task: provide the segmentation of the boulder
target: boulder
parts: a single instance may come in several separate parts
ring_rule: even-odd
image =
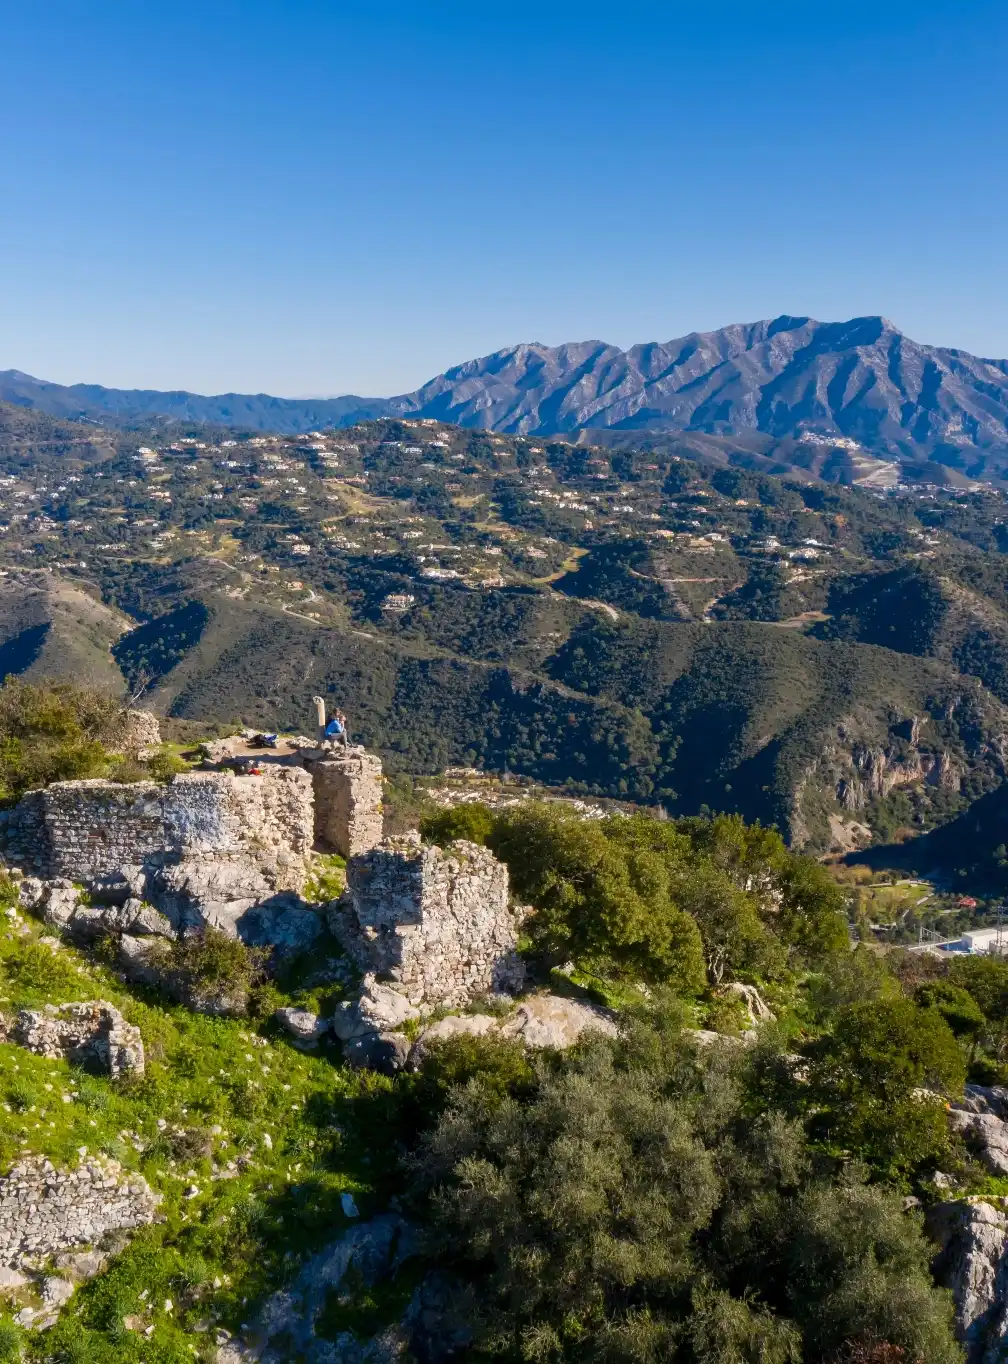
[[[753,1025],[774,1020],[774,1015],[759,993],[758,989],[754,986],[740,982],[732,982],[723,988],[726,993],[734,995],[743,1001],[749,1017],[749,1021]]]
[[[948,1118],[951,1129],[962,1137],[991,1173],[1003,1175],[1008,1173],[1008,1090],[1001,1086],[987,1087],[967,1084],[963,1099],[950,1104]]]
[[[351,1364],[375,1364],[400,1357],[398,1353],[380,1353],[376,1348],[376,1339],[361,1345],[348,1331],[332,1341],[316,1335],[315,1324],[326,1304],[348,1279],[369,1289],[393,1276],[403,1263],[417,1254],[413,1230],[397,1215],[385,1213],[365,1222],[354,1223],[330,1246],[306,1260],[289,1286],[269,1296],[248,1330],[248,1342],[236,1346],[229,1357],[234,1360],[258,1359],[270,1364],[283,1364],[296,1357],[310,1364]]]
[[[406,1022],[420,1018],[420,1010],[402,994],[379,982],[370,974],[365,976],[357,999],[342,1003],[332,1021],[332,1030],[344,1042],[372,1034],[395,1031]]]
[[[323,931],[324,926],[320,915],[296,895],[281,894],[255,905],[243,913],[236,921],[236,932],[247,946],[273,948],[279,957],[293,957],[309,950]]]
[[[238,854],[230,857],[186,857],[158,869],[150,878],[150,898],[168,919],[175,930],[213,927],[233,937],[238,937],[238,921],[250,908],[271,896],[272,888],[254,861],[249,857]]]
[[[314,1047],[329,1031],[329,1023],[307,1010],[287,1006],[276,1009],[274,1017],[287,1034],[295,1043],[303,1046]]]
[[[563,1049],[573,1046],[585,1031],[596,1031],[610,1037],[618,1036],[618,1029],[612,1013],[597,1006],[571,998],[550,994],[543,994],[529,997],[518,1005],[514,1015],[507,1019],[499,1029],[503,1037],[516,1037],[529,1047]]]
[[[405,1034],[397,1031],[371,1032],[351,1038],[344,1045],[344,1058],[353,1068],[373,1070],[383,1074],[391,1075],[405,1067],[410,1053],[410,1040]]]

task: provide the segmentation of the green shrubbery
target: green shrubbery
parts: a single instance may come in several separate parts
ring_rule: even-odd
[[[679,1358],[698,1364],[783,1364],[858,1356],[846,1352],[889,1343],[907,1353],[891,1357],[951,1364],[961,1358],[950,1328],[950,1305],[928,1274],[931,1253],[916,1218],[905,1216],[899,1196],[815,1160],[801,1121],[753,1107],[765,1058],[727,1047],[701,1058],[682,1041],[676,1025],[657,1019],[615,1042],[596,1039],[562,1065],[540,1061],[523,1097],[484,1088],[478,1075],[455,1093],[417,1159],[417,1174],[429,1195],[435,1247],[475,1297],[468,1315],[477,1357],[505,1360],[650,1361]]]
[[[841,892],[818,865],[789,853],[777,832],[745,824],[736,817],[663,821],[644,814],[586,821],[561,805],[529,803],[495,814],[482,805],[464,804],[426,819],[421,827],[426,837],[445,842],[462,836],[486,844],[508,864],[514,894],[537,910],[525,925],[534,951],[554,965],[572,958],[580,965],[667,985],[688,996],[735,977],[777,978],[792,965],[819,960],[847,945]]]

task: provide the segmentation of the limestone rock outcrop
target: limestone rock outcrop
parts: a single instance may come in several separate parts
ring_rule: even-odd
[[[143,1074],[145,1062],[143,1043],[139,1029],[125,1021],[119,1011],[105,1000],[84,1003],[50,1004],[39,1010],[27,1009],[21,1010],[9,1034],[12,1041],[39,1055],[53,1059],[66,1059],[78,1064],[94,1064],[114,1078]]]
[[[934,1267],[938,1281],[951,1290],[954,1299],[956,1332],[965,1347],[968,1364],[1000,1364],[1008,1349],[1008,1211],[988,1200],[962,1200],[940,1204],[930,1210],[925,1221],[926,1230],[941,1250]]]
[[[987,1087],[967,1084],[963,1099],[951,1104],[948,1116],[951,1129],[960,1135],[991,1173],[998,1175],[1008,1175],[1008,1088],[999,1086]]]
[[[346,890],[329,915],[332,929],[360,970],[386,978],[413,1004],[428,1003],[458,1005],[488,992],[517,992],[525,975],[517,951],[516,919],[508,907],[508,870],[485,848],[459,839],[446,849],[421,844],[418,837],[385,840],[371,851],[348,861]]]
[[[0,1265],[19,1268],[27,1261],[46,1257],[79,1245],[97,1243],[110,1232],[137,1228],[154,1220],[159,1199],[140,1175],[125,1175],[117,1162],[84,1158],[75,1170],[58,1171],[48,1160],[40,1157],[21,1160],[0,1183]]]
[[[296,1356],[311,1364],[331,1364],[335,1361],[390,1361],[400,1356],[399,1342],[389,1341],[390,1353],[365,1352],[349,1331],[331,1342],[315,1335],[315,1324],[330,1294],[339,1288],[349,1276],[369,1289],[395,1274],[401,1265],[416,1254],[416,1238],[410,1226],[398,1215],[387,1213],[350,1227],[337,1241],[304,1263],[290,1287],[268,1297],[254,1323],[250,1326],[246,1343],[231,1352],[231,1359],[266,1364],[284,1364]]]

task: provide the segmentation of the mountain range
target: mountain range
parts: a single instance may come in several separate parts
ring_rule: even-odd
[[[663,433],[700,433],[724,440],[799,440],[813,444],[847,443],[875,455],[903,460],[932,460],[973,477],[1008,470],[1008,362],[914,342],[883,317],[864,317],[833,323],[785,316],[623,349],[597,340],[553,346],[523,343],[451,368],[411,393],[388,398],[291,399],[234,393],[208,397],[182,391],[121,390],[92,385],[58,386],[14,370],[0,372],[0,399],[47,413],[121,428],[157,421],[206,422],[247,430],[268,430],[292,434],[382,417],[423,417],[512,434],[543,436],[589,432],[593,441],[647,440]]]

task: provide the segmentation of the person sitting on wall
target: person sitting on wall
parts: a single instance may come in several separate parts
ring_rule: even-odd
[[[342,737],[343,746],[348,748],[348,738],[345,714],[338,710],[329,721],[325,728],[324,735],[326,739],[333,742]]]

